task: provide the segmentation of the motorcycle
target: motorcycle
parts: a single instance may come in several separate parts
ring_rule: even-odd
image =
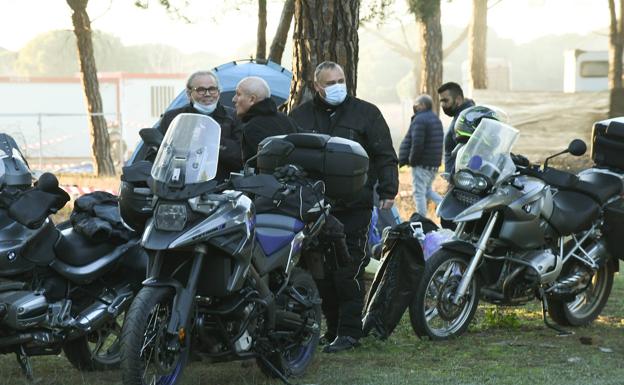
[[[147,145],[159,149],[151,171],[150,187],[153,192],[153,216],[147,222],[141,245],[151,252],[147,280],[130,307],[122,333],[122,372],[124,385],[155,383],[171,385],[178,382],[192,351],[207,358],[212,362],[255,359],[263,373],[287,383],[288,376],[301,376],[312,361],[319,341],[321,313],[319,292],[310,273],[300,267],[302,252],[318,237],[330,208],[320,196],[309,210],[296,209],[296,215],[256,212],[258,208],[250,196],[280,203],[287,201],[276,196],[290,197],[299,203],[302,198],[297,189],[277,180],[273,174],[233,174],[229,180],[219,184],[215,180],[219,149],[220,127],[211,117],[195,114],[180,114],[171,124],[161,144],[142,133]],[[258,156],[273,161],[286,158],[293,151],[294,143],[270,139],[260,150]],[[349,146],[341,142],[342,148]]]
[[[32,175],[13,138],[5,134],[0,134],[0,180],[2,184],[0,191],[0,354],[15,353],[25,375],[32,379],[31,355],[56,355],[63,351],[72,365],[81,370],[104,370],[118,367],[120,359],[119,337],[124,314],[136,292],[145,273],[147,257],[139,245],[139,238],[113,243],[94,243],[66,223],[55,226],[48,216],[62,208],[70,198],[59,186],[55,176],[48,173],[42,174],[35,186],[31,187]]]
[[[430,257],[410,309],[412,327],[418,336],[438,340],[448,339],[464,334],[474,316],[480,299],[497,305],[520,306],[534,299],[541,299],[543,319],[546,325],[564,334],[569,332],[547,320],[546,313],[560,326],[577,326],[589,324],[600,314],[610,295],[614,274],[619,268],[617,257],[624,258],[617,240],[624,230],[621,225],[624,216],[622,196],[624,173],[601,168],[590,168],[576,175],[549,167],[548,160],[565,152],[577,156],[585,154],[586,144],[578,139],[571,142],[568,149],[546,159],[543,168],[538,165],[515,166],[510,151],[518,137],[518,130],[493,119],[483,119],[475,133],[458,153],[452,188],[438,208],[438,216],[456,223],[455,235]]]

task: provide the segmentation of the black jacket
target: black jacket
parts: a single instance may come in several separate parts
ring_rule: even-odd
[[[410,126],[406,135],[401,143],[399,153],[399,163],[401,166],[406,165],[413,167],[419,166],[424,167],[439,167],[441,162],[443,141],[443,129],[442,124],[438,116],[430,110],[426,110],[415,114],[412,118]]]
[[[296,124],[287,116],[282,113],[277,111],[277,107],[274,101],[270,98],[266,98],[252,106],[241,118],[244,124],[242,131],[242,151],[243,161],[246,161],[257,153],[259,143],[268,136],[281,135],[297,132]]]
[[[216,108],[210,116],[221,126],[221,136],[218,168],[216,178],[218,180],[222,180],[228,177],[231,172],[239,172],[242,168],[241,149],[241,124],[237,117],[234,109],[230,107],[224,106],[219,102]],[[190,104],[183,107],[166,112],[162,118],[159,127],[160,131],[165,134],[170,124],[175,117],[182,113],[201,113]]]
[[[457,144],[454,132],[454,127],[457,119],[462,111],[466,109],[475,105],[474,101],[470,99],[465,99],[463,104],[459,106],[453,117],[452,121],[449,126],[445,135],[444,140],[444,156],[445,172],[453,172],[455,163],[455,156],[452,155],[452,153]]]
[[[353,140],[359,143],[368,154],[370,163],[366,185],[353,201],[338,203],[346,207],[373,208],[373,188],[377,182],[377,192],[381,199],[394,199],[398,191],[398,163],[388,126],[379,109],[374,105],[365,101],[349,96],[339,106],[332,106],[328,104],[317,94],[314,99],[304,103],[291,112],[291,116],[304,132],[317,132]]]

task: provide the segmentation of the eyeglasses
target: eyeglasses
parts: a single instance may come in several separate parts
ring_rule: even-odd
[[[208,92],[209,93],[213,95],[218,93],[219,91],[218,87],[211,86],[213,87],[204,88],[206,87],[195,87],[191,88],[191,90],[196,92],[197,94],[201,96],[205,96]]]

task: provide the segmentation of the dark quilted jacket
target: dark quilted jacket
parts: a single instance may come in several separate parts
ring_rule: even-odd
[[[443,142],[443,128],[440,119],[430,110],[426,110],[418,113],[412,117],[411,123],[407,133],[400,146],[399,155],[399,163],[401,166],[406,165],[413,167],[417,166],[426,167],[439,167],[441,162]]]

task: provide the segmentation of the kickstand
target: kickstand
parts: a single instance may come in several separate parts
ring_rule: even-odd
[[[32,382],[34,378],[33,375],[33,370],[29,358],[25,352],[23,346],[20,346],[19,351],[16,351],[16,358],[21,368],[23,373],[26,377],[29,382]]]
[[[562,337],[567,336],[573,335],[574,332],[566,330],[557,326],[553,324],[548,321],[547,316],[548,305],[547,298],[542,287],[539,290],[542,301],[542,311],[543,321],[546,326],[558,332],[558,336]]]
[[[279,379],[286,385],[292,385],[286,378],[283,373],[282,373],[263,355],[259,355],[260,360],[264,363],[271,369],[274,374],[276,374]]]

